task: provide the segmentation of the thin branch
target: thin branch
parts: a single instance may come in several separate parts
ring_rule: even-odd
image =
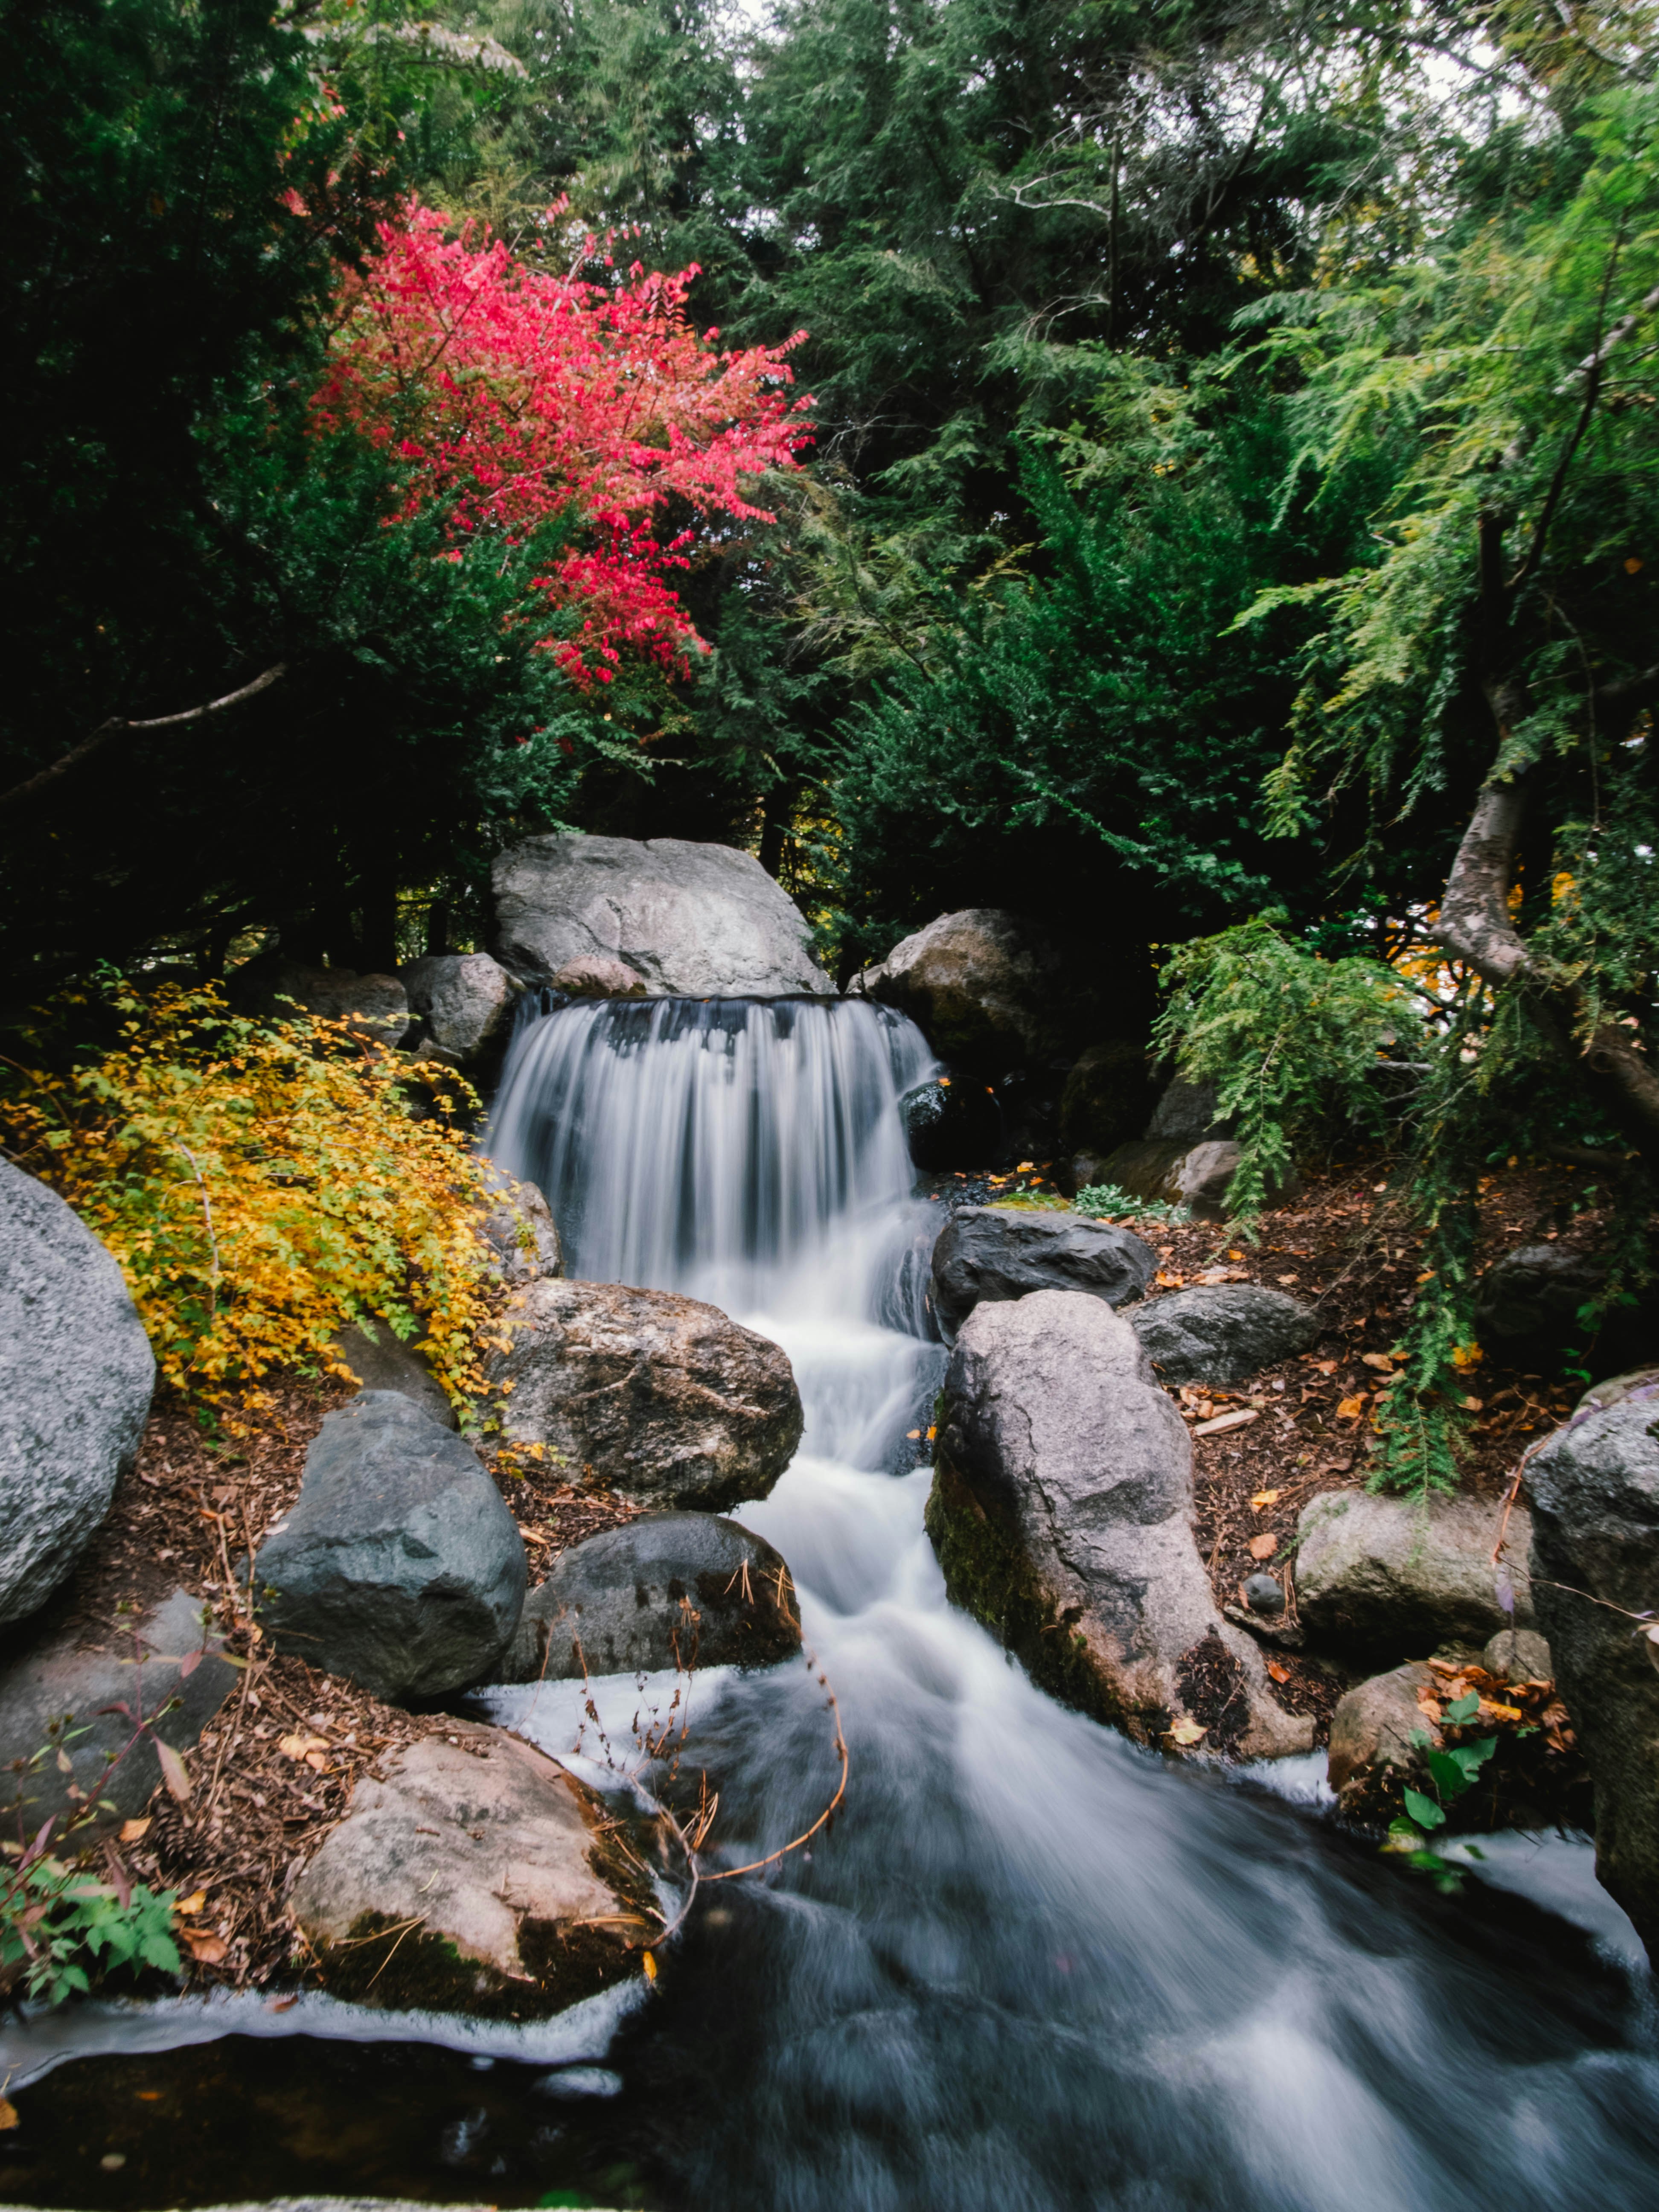
[[[1571,465],[1600,399],[1602,366],[1608,349],[1603,337],[1604,316],[1623,241],[1622,223],[1612,246],[1598,308],[1596,343],[1580,370],[1585,380],[1584,397],[1577,418],[1560,456],[1522,564],[1505,587],[1509,598],[1514,600],[1529,580],[1541,562],[1550,527],[1565,489]]]
[[[287,663],[279,662],[237,690],[203,705],[170,715],[135,720],[114,716],[64,755],[27,780],[0,794],[0,809],[23,803],[47,787],[118,734],[156,731],[194,723],[235,707],[275,684],[287,672]]]

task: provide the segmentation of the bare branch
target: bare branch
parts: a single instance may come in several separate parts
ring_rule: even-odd
[[[50,765],[0,795],[0,810],[27,802],[121,733],[161,730],[191,724],[229,709],[270,687],[287,672],[287,664],[279,662],[240,689],[216,700],[170,715],[138,720],[113,717]]]

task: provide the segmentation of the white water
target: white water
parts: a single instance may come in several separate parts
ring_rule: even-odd
[[[791,1562],[808,1638],[837,1692],[851,1750],[850,1793],[832,1831],[769,1879],[708,1891],[622,2067],[685,2205],[730,2212],[1486,2212],[1659,2203],[1659,2078],[1644,1976],[1634,1982],[1563,1921],[1476,1885],[1455,1900],[1332,1834],[1312,1808],[1200,1771],[1171,1769],[1037,1692],[980,1629],[948,1605],[921,1521],[929,1475],[908,1467],[903,1432],[925,1425],[941,1355],[922,1335],[926,1212],[911,1203],[896,1100],[927,1066],[920,1036],[878,1008],[663,1002],[566,1009],[520,1036],[509,1065],[491,1147],[508,1169],[542,1181],[567,1232],[572,1273],[672,1287],[715,1299],[790,1351],[809,1416],[801,1453],[770,1496],[738,1511]],[[774,1849],[805,1827],[828,1799],[836,1771],[822,1692],[804,1667],[701,1686],[693,1755],[719,1784],[726,1864]]]

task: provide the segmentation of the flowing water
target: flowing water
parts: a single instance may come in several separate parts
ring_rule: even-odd
[[[506,1166],[541,1181],[568,1235],[571,1271],[709,1297],[790,1352],[808,1415],[800,1454],[769,1497],[736,1511],[791,1562],[808,1641],[837,1697],[850,1750],[850,1791],[832,1829],[767,1879],[707,1891],[654,2002],[616,2059],[675,2202],[737,2212],[1060,2212],[1060,2208],[1410,2212],[1659,2204],[1659,2069],[1644,1988],[1562,1920],[1477,1882],[1453,1899],[1334,1834],[1310,1808],[1211,1771],[1172,1768],[1036,1692],[981,1630],[949,1606],[921,1522],[929,1475],[914,1462],[942,1362],[922,1302],[930,1215],[913,1201],[897,1101],[927,1067],[920,1035],[885,1011],[856,1004],[665,1003],[568,1008],[525,1031],[509,1062],[491,1146]],[[776,1848],[808,1826],[830,1798],[837,1769],[823,1688],[805,1666],[720,1683],[693,1727],[692,1755],[719,1784],[726,1864]],[[501,1715],[538,1727],[522,1693],[502,1693]]]
[[[545,2072],[546,2057],[317,2043],[328,2023],[301,2008],[291,2045],[232,2038],[193,2055],[75,2060],[16,2095],[25,2128],[0,2140],[0,2193],[38,2203],[150,2207],[318,2188],[510,2203],[653,2204],[668,2212],[1491,2212],[1659,2206],[1659,2050],[1647,1977],[1616,1955],[1620,1917],[1583,1879],[1584,1847],[1518,1845],[1490,1871],[1538,1890],[1538,1864],[1562,1887],[1560,1914],[1480,1879],[1451,1899],[1328,1827],[1304,1771],[1280,1789],[1152,1757],[1036,1692],[981,1630],[949,1606],[922,1525],[927,1412],[944,1364],[926,1311],[926,1255],[938,1218],[914,1199],[898,1102],[928,1067],[920,1035],[884,1010],[851,1003],[658,1002],[570,1006],[527,1025],[514,1042],[490,1140],[503,1164],[544,1183],[566,1236],[570,1271],[708,1297],[789,1350],[808,1414],[801,1452],[769,1498],[737,1510],[791,1562],[808,1642],[838,1701],[851,1756],[848,1795],[832,1826],[768,1875],[703,1888],[652,1996],[620,2027],[552,2025],[587,2062]],[[839,1767],[818,1669],[795,1664],[693,1683],[690,1758],[720,1790],[714,1865],[756,1858],[807,1829],[831,1797]],[[562,1753],[576,1739],[570,1698],[502,1688],[493,1710]],[[641,1698],[624,1681],[597,1687],[617,1742]],[[82,2026],[112,2049],[143,2039],[107,2014]]]

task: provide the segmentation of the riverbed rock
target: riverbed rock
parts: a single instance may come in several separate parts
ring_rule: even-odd
[[[1135,1308],[1130,1318],[1141,1343],[1165,1384],[1198,1382],[1225,1387],[1242,1382],[1263,1369],[1308,1350],[1320,1334],[1321,1322],[1312,1310],[1284,1293],[1259,1285],[1202,1285],[1162,1295]]]
[[[568,1462],[571,1479],[592,1480],[656,1509],[717,1512],[769,1492],[795,1453],[803,1425],[802,1406],[787,1357],[779,1346],[734,1322],[715,1307],[669,1292],[602,1283],[540,1280],[518,1292],[507,1310],[511,1349],[491,1355],[486,1370],[493,1384],[512,1386],[501,1403],[502,1433],[514,1443],[541,1443]]]
[[[52,1815],[61,1824],[78,1808],[106,1803],[110,1809],[94,1812],[76,1832],[88,1841],[140,1814],[162,1777],[150,1731],[180,1753],[188,1753],[238,1679],[202,1602],[182,1589],[133,1625],[95,1632],[79,1627],[60,1629],[0,1668],[0,1771],[6,1771],[9,1796],[13,1763],[47,1754],[17,1783],[31,1835]]]
[[[1566,1704],[1594,1778],[1597,1878],[1629,1914],[1653,1960],[1659,1961],[1659,1649],[1633,1615],[1650,1613],[1659,1602],[1659,1437],[1654,1403],[1642,1397],[1626,1397],[1560,1431],[1528,1463],[1526,1483],[1532,1506],[1532,1552],[1538,1625],[1547,1638],[1560,1693]]]
[[[297,1011],[345,1024],[355,1036],[390,1046],[398,1044],[410,1026],[409,994],[400,976],[380,972],[361,972],[341,967],[319,968],[291,961],[279,954],[264,954],[244,964],[230,977],[228,995],[241,1011],[292,1018]]]
[[[300,1497],[260,1547],[254,1565],[262,1623],[276,1644],[390,1701],[438,1697],[485,1677],[517,1625],[528,1580],[524,1547],[513,1516],[471,1447],[393,1391],[370,1389],[326,1418],[307,1455]]]
[[[392,1391],[403,1396],[440,1425],[451,1430],[458,1428],[457,1414],[431,1370],[413,1346],[399,1339],[386,1321],[367,1319],[340,1332],[331,1344],[331,1351],[349,1369],[361,1390]]]
[[[112,1254],[53,1190],[9,1162],[0,1161],[0,1625],[33,1613],[65,1578],[108,1512],[118,1478],[132,1466],[147,1419],[155,1365],[143,1325]]]
[[[1555,1679],[1553,1656],[1547,1638],[1535,1630],[1505,1628],[1490,1639],[1482,1655],[1482,1668],[1498,1680],[1517,1683],[1528,1681],[1552,1681]]]
[[[496,952],[509,969],[536,979],[552,979],[575,959],[620,960],[645,981],[651,995],[775,997],[799,994],[832,994],[835,986],[810,955],[807,926],[787,896],[753,856],[733,848],[665,838],[646,841],[563,834],[528,838],[501,853],[493,868]]]
[[[1474,1316],[1476,1333],[1482,1343],[1532,1341],[1556,1351],[1583,1334],[1577,1320],[1578,1308],[1597,1293],[1606,1279],[1606,1262],[1596,1256],[1556,1243],[1542,1242],[1507,1250],[1486,1270],[1476,1285]]]
[[[963,1207],[953,1213],[934,1245],[933,1261],[935,1309],[947,1338],[980,1303],[1018,1299],[1035,1291],[1057,1289],[1083,1291],[1115,1307],[1139,1297],[1157,1273],[1157,1255],[1143,1238],[1121,1227],[1064,1213],[1030,1208]]]
[[[1360,1683],[1340,1698],[1331,1722],[1327,1778],[1347,1818],[1364,1820],[1379,1803],[1388,1803],[1403,1782],[1419,1783],[1423,1770],[1422,1758],[1411,1739],[1420,1735],[1437,1747],[1441,1735],[1419,1702],[1419,1692],[1433,1696],[1437,1681],[1425,1663],[1413,1661]]]
[[[552,978],[553,988],[569,997],[580,999],[642,998],[651,994],[645,978],[622,959],[597,955],[581,955],[566,963]]]
[[[493,1201],[482,1225],[482,1233],[491,1251],[493,1268],[504,1284],[514,1289],[534,1280],[562,1277],[564,1268],[562,1245],[556,1223],[543,1192],[534,1182],[516,1180],[492,1164],[486,1172],[486,1183]]]
[[[669,1864],[661,1823],[630,1822],[632,1865],[606,1827],[615,1816],[593,1791],[536,1749],[501,1730],[447,1720],[442,1730],[391,1755],[382,1776],[359,1781],[349,1814],[326,1837],[293,1887],[290,1910],[335,1996],[401,2009],[418,2008],[507,2017],[544,2017],[641,1970],[639,1945],[661,1931],[661,1912],[646,1869]]]
[[[1153,1092],[1145,1047],[1134,1040],[1110,1040],[1091,1046],[1079,1059],[1068,1074],[1060,1097],[1059,1136],[1060,1150],[1067,1155],[1088,1154],[1104,1158],[1119,1146],[1139,1137],[1152,1104]]]
[[[1386,1662],[1455,1644],[1480,1648],[1510,1620],[1528,1628],[1534,1620],[1526,1563],[1529,1530],[1526,1510],[1517,1507],[1510,1517],[1504,1556],[1516,1610],[1511,1617],[1502,1602],[1500,1577],[1491,1559],[1503,1514],[1499,1504],[1462,1498],[1437,1499],[1425,1508],[1416,1500],[1349,1491],[1320,1492],[1304,1507],[1298,1521],[1296,1582],[1298,1613],[1310,1640],[1374,1662]]]
[[[1062,1050],[1073,1006],[1061,954],[1044,927],[1029,919],[999,909],[973,908],[942,915],[896,945],[884,961],[854,976],[848,990],[894,1006],[915,1021],[940,1059],[987,1073],[1046,1060]]]
[[[428,1042],[466,1066],[477,1059],[488,1045],[502,1038],[510,1024],[518,989],[504,969],[487,953],[433,955],[416,959],[399,970],[411,1014],[420,1018],[422,1033],[415,1048],[421,1049]]]
[[[507,1682],[723,1666],[763,1667],[795,1655],[800,1649],[799,1609],[788,1568],[774,1548],[733,1521],[702,1513],[653,1514],[586,1538],[562,1553],[546,1582],[531,1591],[498,1678]]]
[[[1109,1185],[1147,1201],[1178,1206],[1183,1202],[1180,1184],[1180,1173],[1190,1148],[1178,1139],[1136,1139],[1121,1145],[1103,1158],[1094,1156],[1078,1159],[1070,1171],[1074,1190],[1091,1184]]]
[[[985,1623],[1053,1694],[1143,1741],[1176,1747],[1189,1742],[1188,1722],[1208,1748],[1251,1756],[1278,1756],[1310,1747],[1313,1726],[1278,1707],[1255,1642],[1218,1616],[1193,1535],[1192,1442],[1170,1399],[1155,1382],[1133,1328],[1099,1297],[1045,1289],[1015,1301],[981,1304],[965,1322],[946,1373],[927,1524],[952,1597]]]
[[[1228,1137],[1232,1127],[1218,1114],[1218,1086],[1212,1083],[1193,1083],[1177,1078],[1167,1084],[1158,1097],[1144,1133],[1147,1140],[1178,1143],[1187,1149],[1208,1140]]]

